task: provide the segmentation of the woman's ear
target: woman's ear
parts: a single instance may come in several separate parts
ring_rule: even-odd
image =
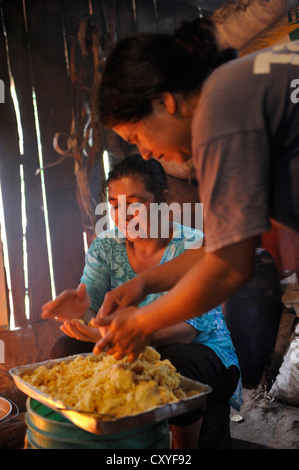
[[[166,92],[162,94],[160,98],[152,101],[152,105],[154,113],[155,112],[161,112],[161,108],[162,108],[172,115],[176,113],[178,108],[178,105],[174,95],[168,92]]]
[[[161,103],[170,114],[175,114],[177,110],[178,106],[177,102],[174,96],[174,95],[169,92],[166,92],[162,94],[161,101],[160,100]]]

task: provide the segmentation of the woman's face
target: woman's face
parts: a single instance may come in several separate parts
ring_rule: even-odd
[[[150,216],[150,203],[156,202],[153,193],[147,191],[142,178],[124,177],[117,180],[111,181],[108,186],[109,203],[112,205],[111,216],[115,224],[128,240],[132,241],[136,241],[136,239],[147,238],[148,234],[150,230],[149,226]]]
[[[166,161],[174,161],[178,163],[183,163],[191,157],[191,117],[180,114],[171,112],[164,106],[157,102],[153,104],[153,112],[136,123],[131,122],[118,124],[113,128],[115,132],[121,136],[125,140],[135,145],[139,148],[140,153],[144,159],[154,158],[158,160],[163,157]]]

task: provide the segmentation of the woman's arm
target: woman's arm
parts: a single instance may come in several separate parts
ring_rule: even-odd
[[[129,281],[114,289],[106,294],[102,305],[96,318],[100,318],[109,315],[119,308],[123,308],[132,305],[137,305],[143,301],[149,294],[169,291],[188,270],[198,261],[204,256],[204,248],[198,249],[189,249],[184,252],[172,260],[149,269],[141,273]]]
[[[204,247],[197,249],[188,249],[172,260],[149,269],[140,274],[143,280],[146,295],[153,293],[169,291],[185,274],[188,270],[204,256]]]
[[[228,298],[240,287],[252,277],[255,264],[255,250],[257,243],[257,238],[252,238],[226,247],[213,253],[206,253],[191,267],[183,278],[166,294],[154,302],[141,308],[132,307],[119,310],[110,317],[95,320],[102,325],[110,325],[109,331],[103,339],[98,342],[94,350],[96,354],[108,348],[109,354],[114,354],[116,358],[120,358],[128,354],[131,360],[137,357],[140,352],[150,343],[154,335],[155,331],[175,324],[192,317],[199,316],[220,304]]]
[[[54,320],[62,322],[77,319],[83,319],[86,325],[94,317],[104,299],[105,294],[110,288],[110,280],[111,276],[110,267],[105,258],[111,258],[111,251],[109,241],[96,239],[90,247],[85,257],[85,264],[80,285],[75,289],[69,289],[60,294],[57,298],[49,302],[42,306],[42,313],[41,317],[44,319],[48,318]],[[103,253],[102,258],[98,253]]]
[[[83,313],[82,319],[86,325],[94,318],[95,318],[96,314],[95,310],[90,307]]]
[[[89,326],[90,319],[95,317],[96,313],[93,309],[89,308],[80,320],[76,319],[70,320],[65,321],[60,327],[61,331],[62,331],[69,336],[81,341],[89,342],[93,342],[95,343],[101,339],[101,335],[99,329],[94,327]],[[82,319],[84,322],[83,324]]]
[[[74,318],[82,318],[85,313],[89,316],[89,312],[90,300],[89,296],[87,292],[85,284],[81,284],[75,289],[69,289],[60,294],[57,298],[43,305],[42,309],[42,313],[41,317],[44,319],[48,318],[54,320],[60,321],[71,320]]]
[[[185,322],[181,322],[177,324],[166,328],[163,328],[155,332],[152,338],[151,342],[151,346],[157,347],[174,343],[178,343],[191,344],[197,333],[197,330],[191,325]]]

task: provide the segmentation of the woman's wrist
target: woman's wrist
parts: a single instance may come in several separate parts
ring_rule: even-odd
[[[138,275],[138,277],[140,285],[140,291],[142,299],[143,300],[150,294],[152,293],[149,272],[151,270],[147,270],[142,272]]]
[[[157,347],[175,343],[189,344],[192,343],[198,331],[192,326],[184,321],[172,326],[160,329],[154,332],[151,344],[152,346]]]
[[[151,321],[152,317],[152,314],[148,311],[148,307],[150,307],[150,303],[149,305],[142,307],[137,307],[135,312],[134,315],[134,321],[136,321],[139,330],[143,332],[146,335],[152,335],[156,330],[155,326],[153,321]]]
[[[96,312],[90,307],[83,313],[82,317],[81,317],[85,324],[88,325],[88,324],[91,320],[93,318],[96,316]]]

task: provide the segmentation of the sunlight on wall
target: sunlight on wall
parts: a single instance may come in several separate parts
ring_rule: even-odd
[[[47,201],[45,181],[43,168],[44,166],[40,131],[38,111],[36,96],[34,88],[32,90],[33,107],[34,109],[35,122],[37,138],[38,152],[39,160],[41,185],[42,195],[44,214],[44,219],[46,232],[46,236],[48,255],[48,260],[50,276],[51,291],[53,300],[56,296],[56,292],[54,276],[53,263],[52,250],[50,233],[48,213]]]
[[[28,291],[28,261],[27,250],[26,227],[27,229],[26,212],[25,187],[23,166],[21,163],[20,168],[21,194],[22,231],[23,243],[23,264],[25,287],[25,315],[28,320],[30,317],[30,307]],[[9,78],[10,82],[10,92],[14,107],[16,117],[17,129],[19,140],[19,151],[21,158],[24,154],[24,139],[19,105],[14,80],[11,69],[8,44],[7,34],[4,21],[2,9],[1,10],[1,19],[5,43]],[[11,286],[10,271],[8,257],[8,251],[6,245],[5,267],[8,287],[9,293],[10,317],[10,328],[15,330],[15,322],[13,304]],[[1,209],[2,218],[1,216],[5,242],[7,244],[5,229],[5,217],[2,196],[1,194],[1,200],[2,210]]]
[[[109,174],[110,168],[109,155],[107,151],[104,151],[103,154],[103,167],[104,165],[105,178],[107,179]],[[111,229],[115,227],[115,225],[113,219],[112,220],[111,216],[109,212],[109,225],[108,229]],[[109,202],[108,199],[108,191],[106,195],[107,199],[107,202]]]
[[[6,229],[4,213],[1,185],[1,179],[0,182],[0,225],[1,237],[3,249],[4,263],[6,274],[6,278],[9,300],[8,298],[10,310],[10,328],[13,329],[15,328],[14,313],[14,307],[12,293],[11,278],[10,273],[10,269],[8,253],[8,249],[6,233]]]
[[[30,308],[29,285],[28,262],[27,239],[27,222],[26,199],[26,189],[24,165],[22,159],[24,155],[24,137],[20,109],[14,79],[11,68],[8,40],[3,14],[2,8],[0,8],[1,16],[1,20],[5,44],[9,79],[10,83],[10,93],[14,108],[16,119],[16,123],[19,141],[20,169],[19,167],[20,183],[21,215],[23,258],[24,284],[24,291],[25,317],[29,320],[31,315]],[[36,96],[34,87],[32,84],[32,100],[34,113],[37,143],[40,172],[44,219],[45,223],[49,267],[52,298],[56,298],[56,293],[53,268],[52,252],[49,225],[46,193],[43,168],[43,158]],[[9,295],[10,317],[10,329],[15,329],[14,309],[12,291],[6,232],[5,227],[5,209],[3,205],[2,193],[1,195],[0,214],[1,233],[2,238],[5,268]],[[28,34],[27,21],[24,1],[23,4],[26,31]]]
[[[25,315],[27,319],[30,319],[30,307],[29,288],[28,265],[27,239],[27,225],[26,206],[25,187],[24,172],[24,168],[22,164],[20,166],[21,195],[21,207],[22,225],[23,247],[23,264],[24,276],[25,298]]]

